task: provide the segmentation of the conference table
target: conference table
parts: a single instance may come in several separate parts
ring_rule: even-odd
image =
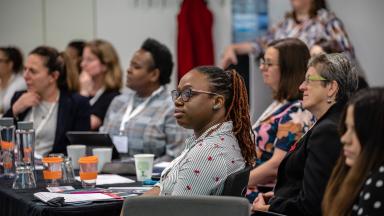
[[[42,178],[41,172],[38,172],[37,177],[37,188],[33,189],[20,189],[16,190],[12,188],[13,179],[5,179],[4,177],[0,178],[0,215],[3,216],[59,216],[77,216],[75,215],[96,216],[100,215],[116,216],[120,215],[123,202],[122,200],[117,200],[93,203],[84,205],[56,207],[52,207],[34,198],[33,194],[37,192],[49,192],[46,188],[46,184]],[[111,186],[115,187],[130,186],[141,186],[141,183],[135,182],[136,183],[123,184],[119,184],[96,186],[99,187],[106,188]],[[77,189],[82,188],[80,182],[76,182],[70,185]],[[132,176],[128,176],[126,177],[135,178]]]

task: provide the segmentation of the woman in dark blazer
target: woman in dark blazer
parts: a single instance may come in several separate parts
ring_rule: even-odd
[[[34,49],[27,58],[23,75],[28,87],[27,91],[16,92],[11,101],[11,108],[6,112],[5,116],[14,117],[16,121],[33,121],[36,136],[35,145],[36,153],[43,155],[50,153],[65,153],[69,141],[66,136],[66,131],[85,131],[90,129],[90,106],[87,98],[81,96],[68,88],[67,80],[68,70],[73,67],[72,63],[65,54],[61,54],[55,49],[50,47],[42,46]]]
[[[357,87],[357,75],[353,69],[348,59],[342,54],[323,54],[312,58],[309,63],[305,81],[301,84],[300,89],[303,93],[303,107],[307,109],[316,117],[317,121],[315,125],[295,144],[292,147],[280,165],[278,170],[277,183],[274,190],[274,194],[270,193],[264,195],[260,194],[255,200],[253,204],[253,210],[262,211],[268,211],[280,213],[287,215],[321,215],[321,203],[326,185],[341,150],[341,145],[338,132],[338,123],[344,106],[347,100]],[[270,198],[268,205],[266,202],[268,198]]]

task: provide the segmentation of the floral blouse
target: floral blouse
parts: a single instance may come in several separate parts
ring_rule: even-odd
[[[294,100],[292,101],[287,101],[281,102],[275,101],[270,105],[253,126],[256,137],[257,164],[263,163],[271,158],[276,147],[287,152],[294,143],[312,126],[315,121],[314,116],[308,111],[303,108],[299,100]]]
[[[225,180],[231,174],[244,168],[245,162],[236,138],[232,131],[233,126],[231,120],[220,125],[213,126],[198,138],[192,136],[186,140],[186,147],[180,156],[173,161],[170,166],[163,171],[160,183],[156,186],[160,186],[160,195],[179,195],[183,196],[202,195],[221,195]]]
[[[322,40],[329,41],[333,41],[337,42],[338,46],[342,50],[352,59],[354,59],[354,50],[349,38],[340,19],[337,18],[334,13],[332,13],[324,9],[322,9],[317,12],[317,16],[315,18],[306,20],[301,23],[297,23],[292,17],[288,16],[282,21],[278,23],[269,30],[266,36],[258,38],[254,44],[255,51],[258,55],[265,48],[267,44],[275,40],[282,39],[290,37],[299,38],[310,48],[315,45],[318,41]]]

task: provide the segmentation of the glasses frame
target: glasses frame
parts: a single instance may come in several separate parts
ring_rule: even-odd
[[[269,68],[273,66],[279,66],[279,64],[275,64],[268,62],[265,61],[265,59],[261,58],[259,62],[259,65],[264,67]]]
[[[8,63],[9,61],[9,59],[0,59],[0,63]]]
[[[306,76],[305,77],[305,78],[303,82],[307,85],[314,81],[321,81],[325,82],[329,81],[329,80],[319,75],[308,75]]]
[[[183,102],[188,102],[192,97],[194,95],[203,93],[204,94],[214,95],[218,96],[222,96],[222,95],[212,92],[200,90],[192,89],[193,88],[188,88],[181,91],[176,90],[176,89],[171,91],[171,95],[172,99],[174,102],[179,98],[181,98]]]

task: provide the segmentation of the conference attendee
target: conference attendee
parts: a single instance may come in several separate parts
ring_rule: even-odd
[[[26,85],[22,75],[23,65],[23,56],[21,52],[18,48],[14,47],[0,47],[0,116],[6,111],[10,108],[11,99],[13,95],[16,91],[24,90],[26,89]]]
[[[342,51],[346,53],[351,60],[355,58],[353,47],[349,38],[340,19],[337,18],[334,13],[327,10],[327,6],[325,0],[291,0],[292,11],[286,14],[285,18],[273,26],[266,35],[256,39],[252,42],[245,42],[229,45],[225,50],[220,63],[220,67],[225,68],[231,64],[237,64],[237,59],[236,54],[242,54],[253,53],[257,56],[263,53],[268,43],[274,40],[290,37],[295,37],[305,42],[310,49],[314,46],[316,42],[322,39],[329,41],[333,41],[338,44]]]
[[[110,104],[115,96],[119,95],[122,84],[122,72],[119,59],[116,51],[110,43],[104,40],[97,39],[87,43],[84,48],[81,66],[83,71],[80,77],[80,94],[90,98],[91,110],[91,130],[98,130],[103,123],[103,120]]]
[[[328,53],[342,53],[343,51],[339,45],[339,44],[334,41],[327,41],[323,39],[319,40],[321,41],[316,42],[316,44],[310,49],[311,56]],[[359,79],[358,84],[358,90],[370,87],[368,83],[364,77],[364,73],[362,69],[356,60],[352,62],[354,62],[355,66],[359,71],[358,74],[359,74],[358,79]]]
[[[253,166],[255,159],[255,147],[249,113],[248,98],[244,82],[239,74],[235,71],[225,71],[215,66],[202,66],[193,69],[183,76],[176,90],[172,90],[172,98],[176,107],[174,115],[179,125],[193,130],[194,134],[186,142],[186,147],[182,154],[172,162],[170,166],[163,171],[160,182],[157,186],[144,194],[147,195],[159,195],[163,196],[172,195],[188,196],[199,195],[221,195],[225,180],[231,174],[242,169],[247,165]]]
[[[86,44],[86,42],[82,40],[74,40],[69,42],[65,50],[66,54],[70,57],[72,61],[74,61],[76,67],[76,71],[80,74],[82,70],[81,65],[82,57],[84,48]]]
[[[269,44],[263,59],[260,64],[260,68],[265,84],[272,89],[274,101],[264,112],[259,118],[253,126],[256,137],[257,157],[257,167],[251,171],[249,182],[249,186],[256,186],[260,184],[267,184],[275,181],[278,167],[280,163],[293,144],[305,133],[314,122],[314,118],[312,114],[303,108],[301,104],[299,86],[304,79],[308,61],[310,57],[308,48],[303,42],[295,38],[289,38],[285,39],[277,40]]]
[[[147,39],[134,54],[127,70],[127,86],[130,90],[115,98],[112,102],[105,117],[103,126],[100,130],[104,132],[108,132],[113,138],[114,144],[118,146],[118,150],[125,156],[132,156],[139,153],[154,153],[157,160],[170,161],[180,154],[183,148],[183,143],[190,132],[177,125],[175,117],[173,116],[174,106],[170,94],[165,85],[169,83],[173,67],[172,55],[166,46],[153,39]]]
[[[4,116],[14,117],[16,121],[33,121],[35,132],[35,153],[41,156],[51,153],[65,153],[69,141],[66,136],[66,131],[86,131],[90,129],[90,108],[88,99],[83,97],[78,94],[68,90],[67,78],[66,78],[71,62],[65,54],[60,55],[58,51],[54,48],[46,46],[39,46],[30,52],[24,67],[23,76],[27,85],[27,91],[16,92],[11,101],[11,107]]]
[[[253,210],[277,212],[287,215],[321,215],[321,203],[326,185],[338,158],[341,147],[337,126],[340,119],[342,110],[350,96],[354,93],[357,86],[357,75],[346,56],[342,54],[324,54],[313,57],[309,62],[308,69],[304,82],[300,85],[300,89],[303,93],[303,107],[308,110],[316,117],[317,121],[315,125],[296,143],[292,147],[279,166],[276,185],[274,189],[274,195],[271,197],[271,193],[264,195],[260,193],[253,203]],[[265,198],[270,198],[267,204]]]
[[[341,124],[342,131],[341,142],[343,145],[343,150],[330,178],[323,200],[323,215],[368,215],[375,216],[384,215],[384,147],[383,143],[384,139],[384,112],[382,108],[384,105],[384,87],[361,90],[353,96],[349,102],[346,110],[343,114]]]

